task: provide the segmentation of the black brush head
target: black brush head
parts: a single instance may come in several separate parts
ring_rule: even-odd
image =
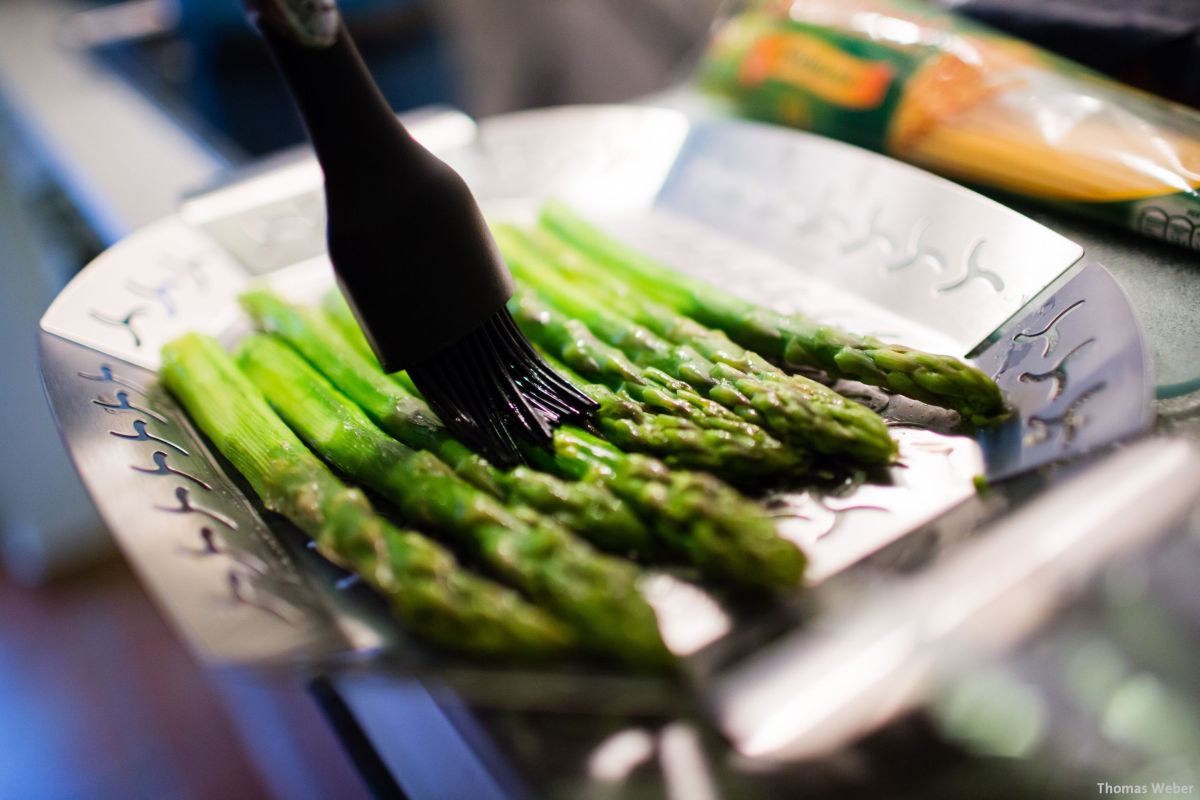
[[[564,379],[541,358],[520,331],[506,309],[501,309],[474,331],[451,344],[432,357],[407,369],[410,377],[439,418],[455,436],[499,466],[511,466],[524,462],[521,443],[549,449],[553,440],[553,427],[566,421],[586,423],[599,405]]]

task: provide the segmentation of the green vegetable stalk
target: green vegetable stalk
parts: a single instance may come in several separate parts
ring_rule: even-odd
[[[640,668],[659,669],[672,661],[658,631],[655,614],[637,590],[638,572],[627,563],[599,554],[564,529],[550,524],[529,525],[491,496],[461,479],[431,453],[412,450],[376,427],[364,413],[285,343],[260,333],[247,338],[239,348],[239,365],[295,432],[336,468],[392,500],[406,518],[454,536],[497,576],[520,589],[573,627],[582,645]]]
[[[769,477],[796,476],[806,472],[811,462],[806,453],[785,447],[770,437],[749,437],[727,431],[701,427],[684,418],[648,412],[623,391],[615,391],[604,385],[588,382],[551,356],[544,356],[560,373],[600,405],[596,415],[596,425],[606,439],[624,451],[654,455],[673,468],[700,470],[712,473],[735,483],[745,483]]]
[[[704,574],[716,580],[746,588],[773,589],[792,587],[800,582],[806,561],[796,546],[779,536],[764,509],[715,477],[699,472],[673,471],[657,459],[624,453],[614,446],[574,426],[564,425],[556,429],[552,452],[530,449],[526,454],[536,466],[572,480],[596,480],[626,502],[645,520],[653,538],[650,548],[640,553],[644,557],[681,559],[696,566]],[[348,310],[338,310],[344,301],[327,298],[324,305],[338,323],[339,331],[366,346]],[[393,376],[410,391],[416,391],[403,373]],[[377,362],[371,368],[380,372]]]
[[[777,441],[759,426],[743,420],[725,406],[702,396],[689,385],[656,368],[644,368],[634,364],[621,350],[602,341],[581,321],[572,319],[541,299],[533,288],[519,284],[509,304],[509,309],[524,333],[538,345],[582,376],[615,390],[625,392],[652,412],[680,417],[702,427],[725,431],[757,441],[769,447],[777,446]]]
[[[624,453],[610,443],[577,428],[563,425],[554,431],[554,452],[532,451],[527,455],[542,467],[579,480],[595,475],[654,522],[652,528],[664,552],[696,566],[707,577],[741,588],[777,590],[797,586],[807,563],[803,553],[791,542],[779,536],[771,519],[759,505],[750,501],[712,475],[701,472],[673,471],[660,461],[643,455]]]
[[[782,314],[738,298],[698,280],[685,276],[614,240],[586,222],[561,203],[548,203],[543,210],[539,224],[546,230],[583,251],[649,297],[705,325],[724,331],[730,338],[745,347],[778,360],[785,368],[816,367],[837,378],[845,378],[872,384],[927,403],[954,409],[973,424],[986,425],[1008,416],[998,387],[985,373],[957,359],[884,343],[871,337],[854,335],[816,322],[799,314]]]
[[[371,417],[378,426],[409,447],[434,453],[463,479],[514,507],[527,506],[558,521],[606,549],[622,552],[645,549],[649,533],[633,511],[606,488],[592,481],[570,482],[522,466],[503,472],[453,438],[424,402],[381,371],[374,356],[364,351],[365,339],[357,346],[342,336],[327,317],[314,309],[297,308],[269,291],[250,291],[240,298],[243,307],[261,328],[280,336]],[[355,334],[361,335],[351,316]]]
[[[395,612],[413,634],[452,650],[485,657],[536,658],[562,653],[570,646],[571,634],[563,625],[510,590],[467,572],[446,549],[415,532],[399,530],[375,513],[361,492],[343,484],[309,451],[275,413],[214,339],[190,333],[164,346],[161,378],[197,425],[250,484],[268,508],[285,516],[314,539],[320,552],[333,561],[354,570],[388,599]]]
[[[714,362],[701,353],[694,342],[674,343],[663,339],[647,327],[630,320],[605,299],[579,287],[561,276],[528,236],[511,226],[496,226],[494,234],[514,275],[537,288],[539,293],[566,314],[579,319],[604,341],[623,350],[635,363],[658,368],[696,388],[699,392],[794,446],[861,459],[870,463],[886,463],[894,458],[895,447],[882,420],[868,410],[834,395],[835,399],[774,375],[766,380],[724,363]]]
[[[527,242],[564,276],[572,280],[610,308],[675,344],[688,345],[716,364],[724,364],[761,382],[785,400],[792,412],[785,422],[796,437],[816,452],[870,464],[889,463],[895,459],[897,448],[883,420],[873,411],[838,394],[831,389],[804,376],[787,374],[755,353],[739,346],[725,335],[644,296],[612,278],[611,272],[584,252],[568,245],[543,230],[530,233]]]

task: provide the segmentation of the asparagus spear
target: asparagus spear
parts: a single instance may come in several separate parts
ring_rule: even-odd
[[[329,379],[339,390],[357,403],[378,426],[411,448],[434,453],[466,481],[504,501],[509,507],[526,506],[560,521],[603,548],[620,552],[646,549],[649,533],[631,509],[603,486],[591,481],[568,483],[553,476],[524,467],[501,471],[451,436],[426,404],[380,371],[376,360],[342,337],[325,316],[312,309],[300,309],[268,291],[257,290],[243,294],[239,300],[261,328],[279,335]]]
[[[526,447],[524,454],[529,461],[572,480],[599,480],[646,518],[656,546],[643,554],[651,558],[667,556],[683,559],[711,578],[745,588],[790,588],[800,581],[807,560],[795,545],[779,536],[764,509],[715,477],[705,473],[669,469],[662,461],[646,456],[624,453],[615,446],[575,426],[565,425],[556,428],[551,451]],[[405,373],[395,376],[412,391],[417,391]],[[726,457],[719,451],[715,458]]]
[[[786,368],[817,367],[834,377],[852,379],[883,387],[918,400],[956,410],[973,424],[986,425],[1007,417],[999,387],[985,373],[953,357],[933,354],[824,326],[800,314],[782,314],[737,298],[703,282],[681,274],[617,242],[577,216],[562,203],[552,202],[543,207],[540,225],[564,241],[584,251],[650,297],[699,322],[721,330],[743,346],[776,359]]]
[[[775,589],[794,586],[800,581],[806,563],[803,554],[791,543],[780,537],[763,509],[711,475],[672,470],[661,462],[645,456],[625,454],[615,447],[572,425],[556,428],[552,451],[528,450],[527,455],[537,466],[572,480],[597,479],[634,508],[645,519],[655,539],[655,548],[640,555],[651,557],[666,555],[688,561],[709,577],[742,587]],[[327,296],[324,303],[346,336],[360,340],[359,349],[367,346],[343,300]],[[415,395],[416,389],[402,372],[393,377]],[[381,370],[376,362],[371,368]]]
[[[482,656],[534,657],[559,653],[567,648],[571,633],[556,620],[523,600],[514,592],[463,570],[450,552],[416,532],[399,530],[375,513],[362,493],[341,483],[278,418],[215,340],[191,333],[164,346],[161,380],[183,405],[195,423],[244,476],[267,507],[284,515],[314,539],[321,554],[357,572],[388,599],[397,614],[414,634],[454,650]]]
[[[544,355],[548,363],[601,406],[596,413],[597,426],[606,439],[625,451],[651,454],[662,459],[669,467],[707,471],[735,482],[748,482],[768,476],[797,475],[805,472],[810,464],[806,454],[786,448],[769,436],[763,441],[720,430],[702,428],[682,418],[648,412],[623,391],[615,391],[601,384],[590,383],[550,356]]]
[[[794,429],[807,445],[819,453],[850,458],[866,463],[887,463],[895,459],[897,448],[881,418],[868,408],[843,397],[824,385],[800,375],[789,375],[757,354],[734,343],[723,332],[709,328],[665,306],[629,290],[627,286],[613,279],[609,271],[583,251],[573,248],[543,230],[529,234],[528,242],[559,269],[560,274],[577,282],[594,296],[602,297],[604,304],[669,341],[688,345],[713,362],[727,365],[764,383],[792,404]]]
[[[873,463],[886,463],[894,457],[895,447],[882,420],[868,410],[840,399],[835,402],[792,384],[774,379],[764,380],[727,364],[712,362],[690,343],[669,343],[648,328],[628,319],[606,302],[581,289],[559,275],[528,237],[512,226],[497,226],[494,232],[511,270],[520,279],[537,286],[540,293],[566,314],[582,319],[600,338],[621,349],[636,363],[657,367],[686,382],[749,421],[784,439],[786,443]]]
[[[584,646],[642,668],[662,667],[671,660],[658,632],[656,616],[637,589],[638,572],[628,564],[595,551],[561,527],[547,523],[534,526],[526,523],[494,498],[463,481],[431,453],[414,450],[391,438],[284,342],[260,333],[244,340],[238,354],[239,365],[291,428],[332,465],[393,501],[406,518],[453,535],[501,579],[517,587],[571,625]]]

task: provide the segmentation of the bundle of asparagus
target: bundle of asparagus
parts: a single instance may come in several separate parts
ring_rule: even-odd
[[[952,357],[931,354],[822,325],[799,314],[782,314],[740,299],[697,280],[682,275],[611,238],[576,215],[561,202],[546,203],[540,218],[541,228],[583,252],[647,296],[703,324],[723,331],[732,339],[747,348],[773,357],[787,368],[816,367],[836,378],[847,378],[879,386],[923,402],[954,409],[975,425],[987,425],[1007,416],[998,386],[985,373]]]
[[[553,655],[565,651],[571,643],[570,630],[545,612],[526,603],[515,593],[463,569],[449,551],[417,532],[397,529],[375,513],[362,493],[341,483],[268,407],[264,399],[214,339],[191,333],[165,346],[161,378],[203,432],[248,481],[266,507],[285,516],[314,539],[319,550],[331,560],[355,571],[390,600],[393,608],[412,632],[448,648],[480,656],[524,658]]]
[[[405,517],[454,537],[499,578],[517,587],[570,624],[585,647],[649,668],[669,662],[669,655],[660,638],[654,613],[637,590],[637,571],[623,561],[600,555],[563,528],[545,522],[531,525],[490,496],[460,479],[433,454],[408,448],[372,424],[364,413],[283,342],[262,335],[251,335],[240,345],[238,364],[289,426],[338,469],[393,501]]]
[[[364,342],[358,347],[343,338],[328,319],[314,309],[299,308],[266,291],[253,291],[240,296],[242,306],[262,329],[281,336],[365,412],[379,427],[413,449],[426,450],[438,456],[463,479],[509,505],[530,507],[584,534],[602,547],[620,552],[645,548],[647,533],[637,516],[601,484],[585,481],[569,483],[523,466],[504,472],[451,436],[424,402],[383,373]],[[356,327],[347,305],[343,313]]]
[[[509,226],[499,227],[496,236],[516,277],[533,286],[564,312],[582,318],[597,335],[624,351],[635,362],[660,369],[685,382],[753,424],[761,425],[789,442],[826,454],[871,463],[888,463],[895,458],[896,447],[881,419],[867,408],[846,399],[820,384],[799,376],[789,376],[755,354],[737,346],[725,336],[672,311],[631,294],[612,290],[604,271],[548,236],[534,237]],[[592,280],[584,288],[570,284],[554,263],[585,272]]]
[[[763,309],[672,272],[603,235],[560,204],[549,204],[534,231],[497,225],[496,237],[519,283],[509,310],[562,375],[600,405],[592,429],[561,425],[547,450],[525,449],[526,466],[500,470],[448,433],[405,374],[385,375],[340,293],[329,293],[320,308],[296,306],[267,291],[249,291],[240,301],[261,331],[241,342],[236,362],[206,337],[185,336],[164,350],[163,381],[269,507],[287,515],[314,538],[327,557],[356,570],[390,599],[414,635],[474,655],[540,657],[579,647],[639,668],[658,669],[671,662],[653,612],[638,590],[640,571],[619,555],[647,562],[683,563],[726,587],[775,591],[796,586],[802,577],[806,557],[795,545],[779,536],[764,508],[721,479],[752,487],[766,480],[802,478],[818,460],[863,465],[891,464],[897,449],[880,417],[819,383],[784,370],[804,365],[954,408],[978,425],[1004,414],[998,389],[984,374],[958,361],[852,335]],[[342,484],[317,457],[391,502],[404,521],[449,541],[511,590],[466,571],[444,547],[413,531],[401,531],[375,514],[361,493]]]
[[[674,559],[689,562],[707,576],[738,587],[777,589],[796,585],[802,576],[805,560],[796,546],[779,536],[765,510],[713,476],[702,473],[672,470],[658,460],[626,452],[580,428],[564,424],[555,430],[552,448],[548,451],[530,449],[525,454],[538,468],[574,482],[593,481],[603,485],[632,508],[646,524],[647,540],[630,549],[644,559]],[[350,337],[362,338],[345,303],[332,299],[325,301]],[[395,376],[398,385],[415,394],[416,390],[402,373]],[[369,366],[374,373],[383,374],[376,361]],[[365,341],[353,346],[361,352]],[[363,368],[360,359],[355,368]]]

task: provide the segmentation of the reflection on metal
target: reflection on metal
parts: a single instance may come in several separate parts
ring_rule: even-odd
[[[646,571],[640,585],[641,591],[655,612],[664,641],[672,652],[682,657],[696,653],[725,636],[733,627],[733,618],[710,593],[699,586],[663,572]]]
[[[698,732],[691,723],[675,722],[666,726],[660,734],[659,753],[668,800],[717,800],[721,795],[715,781]]]
[[[142,230],[106,251],[71,281],[42,317],[42,329],[88,346],[110,356],[152,369],[158,366],[162,344],[190,330],[229,326],[236,318],[236,309],[229,302],[245,285],[249,277],[226,252],[204,233],[171,217]]]
[[[866,228],[858,238],[847,240],[841,243],[841,251],[846,254],[851,254],[875,244],[879,245],[882,252],[891,254],[895,249],[895,243],[889,234],[879,229],[878,220],[882,210],[877,206],[870,215]]]
[[[180,256],[173,253],[163,253],[160,259],[161,266],[171,272],[179,279],[189,279],[194,289],[198,291],[207,290],[209,281],[205,274],[205,261],[202,256],[195,255],[185,256]]]
[[[797,497],[775,498],[767,502],[771,517],[778,519],[790,518],[816,524],[809,536],[814,540],[819,540],[831,534],[846,517],[853,512],[868,511],[888,513],[889,509],[883,506],[861,503],[835,504],[832,498],[813,489],[809,489]],[[948,454],[951,448],[946,448],[944,452]]]
[[[590,778],[606,783],[621,783],[638,767],[653,758],[656,749],[654,737],[643,728],[630,728],[618,732],[605,739],[589,755],[587,763],[587,773]]]
[[[697,126],[676,162],[656,205],[771,254],[790,267],[912,319],[926,321],[955,344],[951,352],[965,355],[1082,255],[1078,246],[991,201],[880,156],[819,137],[745,123],[719,122]],[[793,301],[815,313],[820,306],[793,295]],[[753,288],[740,281],[730,291],[748,294]]]

